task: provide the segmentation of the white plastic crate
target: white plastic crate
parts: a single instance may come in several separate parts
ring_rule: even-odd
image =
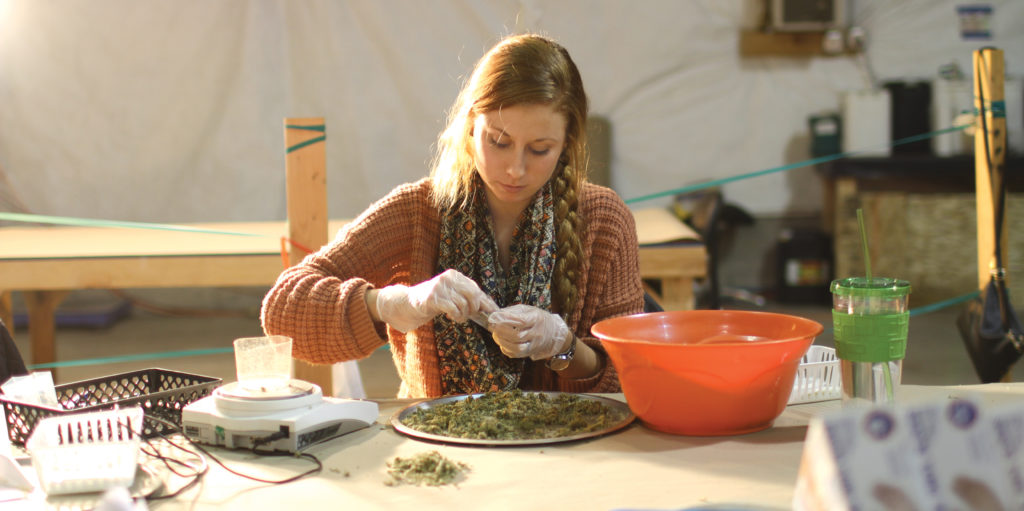
[[[26,446],[31,455],[41,488],[49,495],[76,493],[99,492],[115,486],[129,487],[133,484],[138,464],[140,438],[144,413],[141,407],[43,418],[37,425]]]
[[[797,404],[838,399],[842,396],[839,362],[834,349],[822,346],[812,345],[802,359],[797,371],[791,395],[787,404]]]

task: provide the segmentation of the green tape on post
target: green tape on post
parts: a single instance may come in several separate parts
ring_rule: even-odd
[[[305,130],[312,131],[325,132],[325,125],[286,125],[286,129],[292,129]]]
[[[325,140],[325,135],[299,143],[287,148],[286,153],[290,153],[297,150],[305,147]],[[314,131],[324,133],[326,129],[325,125],[289,125],[284,126],[288,129],[292,129]]]
[[[321,136],[299,143],[287,148],[287,154],[297,150],[302,148],[325,140],[325,136]]]

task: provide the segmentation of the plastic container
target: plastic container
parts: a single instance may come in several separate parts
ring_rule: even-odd
[[[840,363],[833,348],[822,346],[812,345],[802,359],[797,371],[793,387],[788,404],[797,404],[840,399],[842,395],[840,368]]]
[[[23,446],[39,421],[47,417],[99,411],[137,406],[142,406],[147,417],[157,417],[180,427],[182,407],[208,395],[222,383],[222,379],[156,368],[151,368],[56,386],[57,398],[62,408],[50,407],[13,401],[0,394],[0,403],[3,407],[8,428],[8,434],[12,444]],[[156,421],[144,421],[143,438],[172,433],[175,428]]]
[[[618,373],[627,404],[646,426],[665,433],[704,436],[736,435],[767,429],[786,407],[800,360],[823,329],[821,323],[795,316],[763,312],[730,310],[694,310],[642,314],[601,320],[591,330],[600,340]]]
[[[285,336],[275,335],[271,336],[239,338],[233,342],[236,365],[236,373],[238,381],[241,387],[249,391],[273,391],[285,388],[292,377],[292,338]]]
[[[875,403],[893,403],[901,381],[902,363],[905,355],[909,325],[908,299],[911,288],[909,281],[889,278],[875,277],[870,279],[863,277],[852,277],[834,281],[831,286],[833,297],[833,321],[836,352],[839,359],[844,401],[865,401]]]
[[[27,443],[41,488],[49,495],[95,492],[100,492],[112,487],[130,487],[134,481],[138,463],[140,436],[144,414],[141,407],[114,410],[45,418],[39,421]]]

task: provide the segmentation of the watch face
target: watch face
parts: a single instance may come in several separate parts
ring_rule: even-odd
[[[563,370],[568,367],[571,361],[570,357],[565,355],[557,355],[547,361],[547,366],[551,369],[555,371],[559,371]]]
[[[577,342],[577,338],[573,335],[568,348],[563,352],[555,355],[548,360],[547,367],[553,370],[558,371],[563,370],[569,366],[574,356]]]

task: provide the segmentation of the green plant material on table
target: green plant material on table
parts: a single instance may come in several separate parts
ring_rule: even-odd
[[[385,481],[385,485],[392,486],[404,484],[439,486],[455,483],[464,473],[469,471],[470,467],[463,463],[450,460],[446,458],[437,451],[431,451],[418,454],[410,458],[395,457],[392,462],[388,463],[390,479]]]
[[[468,396],[464,399],[417,410],[409,414],[402,422],[410,428],[426,433],[456,438],[498,440],[529,440],[570,437],[575,435],[603,430],[623,420],[628,412],[609,407],[603,403],[570,394],[559,394],[553,398],[544,393],[530,393],[519,390],[485,393],[478,397]]]

